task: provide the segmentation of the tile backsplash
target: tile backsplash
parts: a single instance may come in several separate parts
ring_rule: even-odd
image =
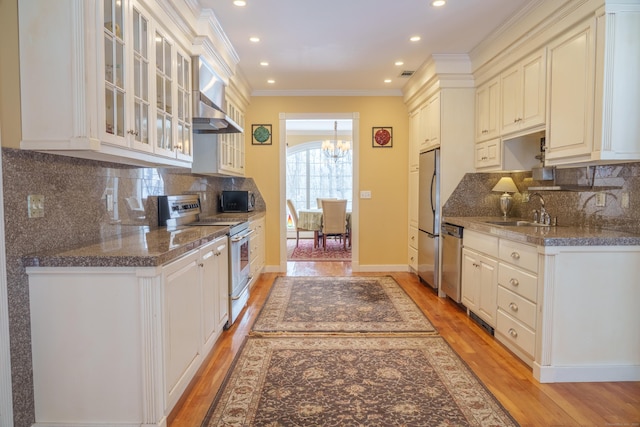
[[[541,208],[537,196],[525,202],[526,194],[538,193],[544,197],[546,209],[552,217],[556,217],[559,225],[570,225],[591,228],[604,228],[640,234],[640,162],[560,169],[555,169],[555,181],[538,181],[531,180],[531,172],[511,173],[467,173],[443,207],[443,216],[502,216],[499,206],[500,193],[492,192],[492,188],[502,176],[511,176],[519,189],[519,193],[514,194],[514,204],[509,216],[514,217],[532,218],[532,210]],[[596,206],[597,193],[604,193],[605,206]],[[529,190],[530,187],[549,187],[558,186],[562,190]]]
[[[207,215],[218,211],[218,195],[223,190],[250,190],[256,192],[256,211],[265,210],[265,204],[253,179],[194,175],[182,169],[143,168],[13,149],[2,148],[2,156],[6,243],[8,298],[11,344],[12,385],[14,394],[14,423],[18,426],[28,426],[34,422],[28,281],[20,258],[26,254],[95,242],[129,230],[157,226],[157,195],[168,194],[199,193]],[[44,195],[44,218],[28,218],[27,195]],[[113,209],[108,209],[107,199],[113,199]]]

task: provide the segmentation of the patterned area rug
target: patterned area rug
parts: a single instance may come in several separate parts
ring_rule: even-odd
[[[391,276],[373,276],[371,277],[278,277],[273,284],[270,294],[253,326],[252,334],[261,333],[315,333],[319,332],[338,333],[364,332],[369,333],[435,333],[435,329],[419,308]]]
[[[325,251],[323,247],[313,248],[313,239],[300,239],[298,247],[296,247],[296,239],[287,239],[287,243],[288,255],[287,259],[291,261],[351,261],[351,249],[344,250],[343,244],[338,240],[331,238],[327,239],[327,248]]]
[[[238,358],[203,422],[202,427],[225,426],[421,426],[517,426],[517,424],[441,337],[424,337],[383,338],[379,337],[348,337],[248,338]]]

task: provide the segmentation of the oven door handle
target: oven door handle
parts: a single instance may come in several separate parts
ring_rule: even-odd
[[[242,291],[237,294],[237,296],[235,296],[231,295],[231,300],[236,301],[234,300],[239,300],[245,292],[249,286],[250,282],[251,282],[252,276],[249,276],[248,280],[245,286],[242,290]]]
[[[240,236],[236,236],[230,237],[231,242],[234,243],[238,242],[248,237],[256,231],[254,230],[250,230],[250,231]]]

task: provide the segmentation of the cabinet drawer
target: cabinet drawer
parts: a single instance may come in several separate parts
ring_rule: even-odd
[[[463,236],[463,246],[495,257],[498,257],[498,239],[497,237],[475,232],[470,230],[465,230]]]
[[[533,357],[535,349],[535,333],[521,323],[499,310],[497,316],[497,325],[496,329],[498,333],[508,341],[520,348],[528,354]]]
[[[413,227],[409,227],[409,246],[416,249],[418,248],[418,229]]]
[[[535,303],[537,302],[537,276],[501,262],[498,269],[498,284],[503,287]]]
[[[536,330],[536,305],[516,294],[498,285],[498,308],[506,313],[510,316],[522,322],[533,330]]]
[[[418,267],[418,250],[412,247],[409,247],[408,252],[408,262],[410,267],[415,271],[417,271]]]
[[[537,273],[538,269],[538,255],[536,247],[515,242],[508,240],[501,239],[499,247],[499,258],[502,260],[517,266]]]

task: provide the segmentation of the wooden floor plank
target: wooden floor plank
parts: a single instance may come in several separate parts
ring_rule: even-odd
[[[324,262],[289,262],[287,276],[312,276],[391,275],[415,301],[443,337],[517,421],[522,426],[640,426],[640,382],[539,384],[533,377],[531,369],[470,319],[462,308],[447,299],[439,298],[435,292],[422,284],[414,273],[352,273],[350,262]],[[251,290],[251,296],[247,307],[236,324],[222,334],[209,357],[185,394],[170,416],[168,422],[168,427],[191,427],[200,425],[224,378],[267,297],[270,288],[278,274],[268,273],[261,276]]]

